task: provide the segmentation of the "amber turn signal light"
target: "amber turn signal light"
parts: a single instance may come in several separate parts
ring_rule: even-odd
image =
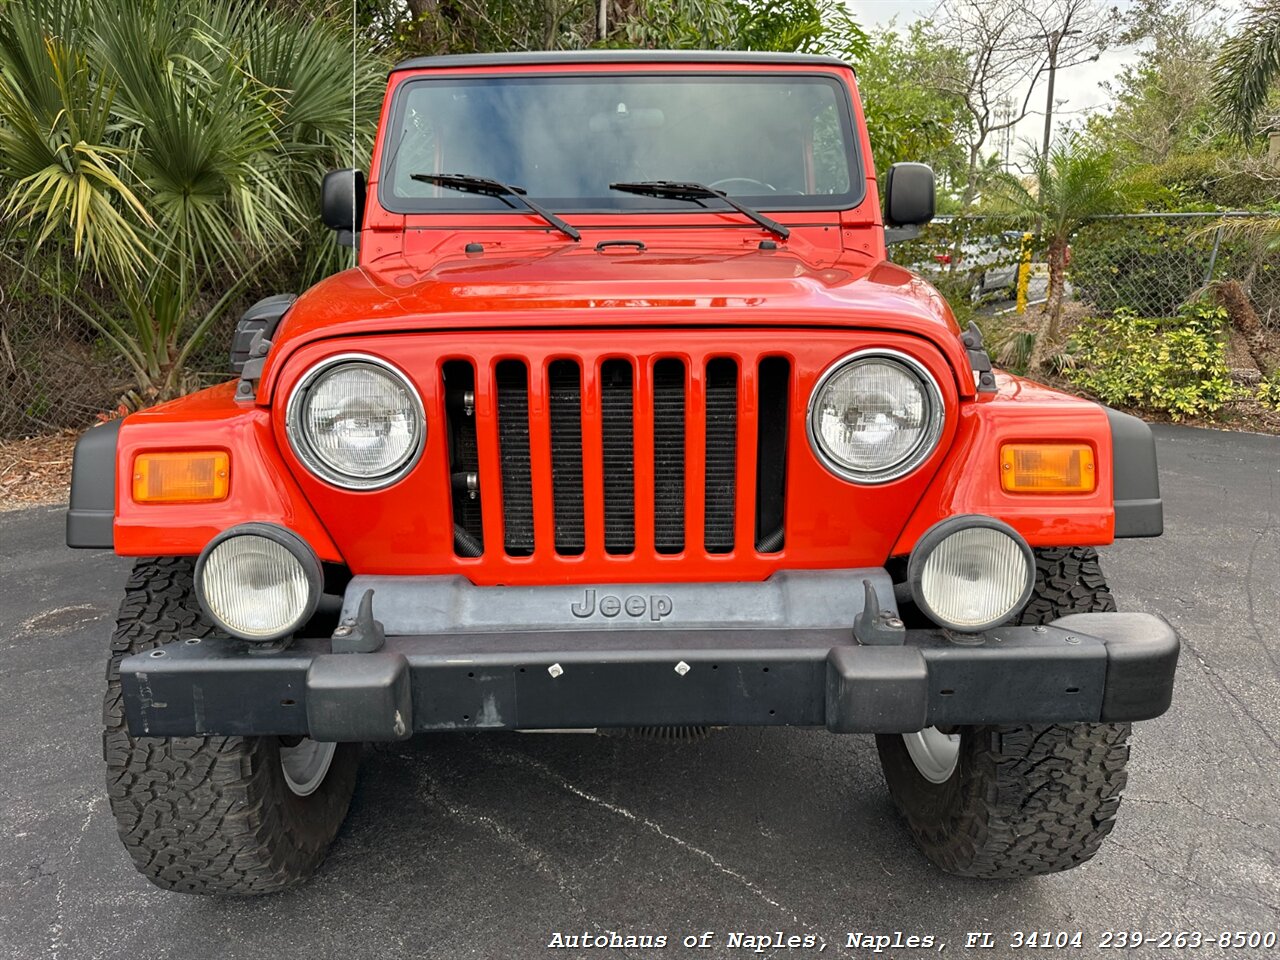
[[[1088,444],[1056,444],[1024,443],[1020,444],[1004,444],[1001,448],[1001,470],[1002,486],[1005,491],[1017,493],[1088,493],[1095,490],[1097,481],[1093,451]]]
[[[226,452],[204,450],[148,453],[138,455],[134,461],[132,491],[134,501],[141,503],[186,503],[219,501],[227,497],[229,489],[229,457]]]

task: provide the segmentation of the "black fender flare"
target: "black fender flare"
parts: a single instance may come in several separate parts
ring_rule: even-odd
[[[113,524],[115,511],[117,443],[121,420],[113,420],[89,429],[77,441],[74,452],[69,506],[66,517],[66,544],[71,548],[113,549]]]
[[[1139,538],[1160,536],[1163,531],[1163,508],[1159,485],[1155,440],[1147,423],[1136,417],[1104,406],[1109,421],[1112,438],[1115,524],[1114,538]]]

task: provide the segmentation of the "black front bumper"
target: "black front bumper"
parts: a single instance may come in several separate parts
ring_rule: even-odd
[[[252,653],[252,644],[231,640],[182,640],[124,659],[120,669],[130,732],[140,736],[235,735],[306,735],[321,740],[393,740],[426,731],[539,729],[677,725],[812,725],[838,732],[911,732],[930,725],[1133,721],[1159,716],[1169,705],[1180,644],[1168,623],[1151,615],[1110,613],[1069,615],[1046,627],[1002,627],[959,642],[940,631],[908,631],[902,645],[860,645],[848,629],[666,629],[393,636],[375,653],[331,653],[329,640],[300,640],[282,653]]]

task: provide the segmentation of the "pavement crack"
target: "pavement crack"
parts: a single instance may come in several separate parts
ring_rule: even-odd
[[[1250,550],[1245,577],[1245,587],[1248,622],[1252,628],[1255,640],[1271,664],[1273,673],[1280,677],[1280,666],[1265,639],[1264,634],[1258,622],[1255,604],[1256,602],[1253,579],[1259,549],[1268,536],[1276,531],[1276,524],[1271,522],[1259,532]]]
[[[615,815],[644,828],[688,853],[709,863],[719,872],[745,888],[768,905],[788,916],[797,924],[813,925],[799,919],[798,914],[769,895],[762,887],[740,872],[722,862],[712,853],[666,830],[661,824],[618,804],[613,803],[574,784],[543,763],[521,755],[506,753],[506,757],[516,763],[531,768],[572,794]]]
[[[1131,847],[1126,845],[1111,837],[1108,841],[1112,847],[1125,853],[1148,869],[1153,875],[1168,879],[1175,879],[1194,889],[1206,894],[1211,898],[1229,897],[1234,900],[1242,900],[1273,910],[1277,908],[1277,904],[1244,895],[1237,891],[1227,893],[1205,884],[1192,875],[1185,874],[1144,856]]]
[[[1209,680],[1211,686],[1223,697],[1231,702],[1239,711],[1246,718],[1253,724],[1273,748],[1280,752],[1280,743],[1263,722],[1227,683],[1217,671],[1205,658],[1190,639],[1180,630],[1179,637],[1184,646],[1191,651]]]
[[[428,774],[421,774],[422,780],[421,794],[429,801],[457,821],[487,831],[515,850],[523,862],[552,880],[556,887],[578,907],[582,906],[560,872],[551,867],[544,852],[531,845],[520,833],[490,816],[469,810],[449,800],[443,793],[438,782]]]
[[[1171,800],[1157,798],[1133,796],[1126,794],[1123,798],[1123,804],[1153,805],[1177,808],[1184,805],[1193,808],[1211,818],[1216,818],[1241,825],[1251,830],[1259,830],[1259,825],[1244,820],[1229,813],[1211,809],[1183,795],[1178,795],[1177,799]]]

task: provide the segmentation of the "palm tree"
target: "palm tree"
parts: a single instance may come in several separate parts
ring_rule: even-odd
[[[4,196],[0,234],[8,250],[26,249],[28,256],[68,260],[106,292],[98,301],[81,284],[64,298],[129,367],[140,400],[169,397],[183,391],[185,366],[203,335],[262,273],[294,258],[319,231],[313,209],[323,169],[352,163],[353,82],[357,109],[366,121],[354,149],[366,155],[386,64],[358,49],[354,77],[351,39],[326,21],[284,16],[256,4],[197,0],[25,0],[0,5],[0,196]]]
[[[996,207],[1002,207],[1020,219],[1039,224],[1038,232],[1046,243],[1049,275],[1048,293],[1028,365],[1028,374],[1042,373],[1053,348],[1060,341],[1062,308],[1068,247],[1071,236],[1087,221],[1101,215],[1122,212],[1125,202],[1123,189],[1117,177],[1112,155],[1091,141],[1076,136],[1064,139],[1044,158],[1038,153],[1029,155],[1028,161],[1034,181],[1032,187],[1012,176],[1001,176],[992,190]]]
[[[1258,112],[1265,104],[1275,82],[1280,76],[1280,1],[1264,0],[1251,4],[1235,35],[1223,45],[1214,68],[1214,96],[1240,139],[1245,140],[1252,134]]]

